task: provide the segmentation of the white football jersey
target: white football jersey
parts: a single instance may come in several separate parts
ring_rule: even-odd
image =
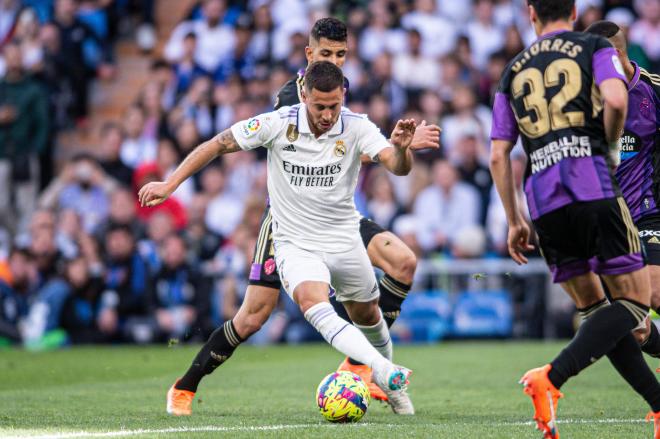
[[[290,242],[303,249],[335,253],[342,252],[361,244],[359,233],[359,215],[356,210],[353,197],[361,164],[360,157],[364,153],[373,159],[390,144],[377,127],[364,115],[354,113],[343,107],[338,121],[329,131],[317,138],[313,135],[308,122],[305,104],[299,104],[260,115],[233,125],[230,129],[242,150],[250,150],[262,146],[268,149],[268,185],[273,221],[273,240]]]

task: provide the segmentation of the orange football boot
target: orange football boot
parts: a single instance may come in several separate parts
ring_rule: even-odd
[[[385,402],[389,399],[384,392],[372,381],[372,371],[370,367],[366,365],[354,365],[350,363],[347,356],[344,361],[338,367],[337,371],[348,371],[360,376],[367,385],[370,392],[371,398]]]
[[[559,439],[559,434],[557,426],[556,415],[558,399],[563,397],[563,394],[552,384],[548,378],[548,373],[551,369],[551,364],[530,370],[523,376],[519,382],[524,385],[524,392],[531,397],[535,409],[534,418],[537,424],[537,429],[542,431],[545,439]]]
[[[654,439],[660,439],[660,412],[649,412],[646,417],[646,421],[648,422],[652,419],[654,423]]]
[[[179,380],[177,380],[168,391],[167,396],[167,413],[176,416],[190,416],[192,413],[192,402],[196,393],[189,391],[176,389],[175,387]]]

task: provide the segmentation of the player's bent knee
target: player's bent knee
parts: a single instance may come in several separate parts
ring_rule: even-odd
[[[299,306],[302,313],[304,314],[313,306],[321,302],[328,302],[329,285],[323,282],[313,281],[305,281],[295,287],[293,294],[293,299]]]

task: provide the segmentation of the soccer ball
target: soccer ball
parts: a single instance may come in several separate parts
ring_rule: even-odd
[[[368,387],[360,377],[352,372],[344,371],[339,371],[327,375],[321,382],[318,387],[316,395],[317,404],[322,415],[325,419],[331,422],[357,422],[363,417],[367,410],[370,400],[370,393]]]

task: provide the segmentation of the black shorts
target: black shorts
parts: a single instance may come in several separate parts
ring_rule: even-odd
[[[598,274],[620,274],[636,271],[644,266],[641,243],[627,206],[622,197],[585,202],[578,202],[567,205],[540,217],[534,223],[539,239],[540,249],[551,270],[554,282],[559,283],[591,271]]]
[[[646,260],[649,265],[660,265],[660,214],[656,214],[641,218],[637,223],[637,227],[639,231],[639,236],[645,251]]]
[[[256,285],[275,289],[279,291],[282,286],[275,262],[272,232],[272,218],[270,210],[270,206],[267,206],[262,219],[259,233],[255,249],[248,280],[249,285]]]
[[[267,206],[262,219],[259,235],[256,244],[248,281],[249,285],[256,285],[279,290],[282,286],[275,262],[272,232],[272,217],[270,211],[270,206]],[[375,235],[387,231],[376,223],[368,218],[362,217],[360,221],[360,225],[359,229],[363,244],[367,249],[370,242]]]
[[[359,230],[365,249],[368,249],[369,244],[375,235],[385,232],[386,230],[371,219],[365,217],[361,217],[359,225]]]

